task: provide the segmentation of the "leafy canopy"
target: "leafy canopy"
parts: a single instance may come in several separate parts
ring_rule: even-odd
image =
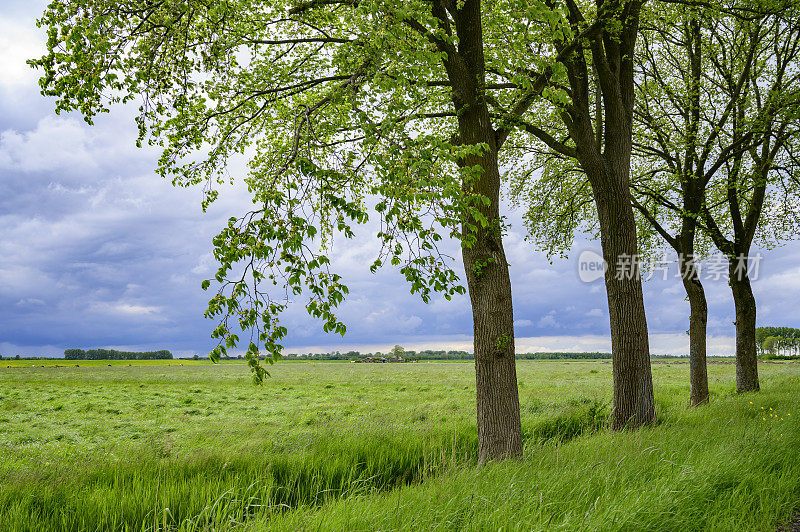
[[[205,208],[217,198],[219,184],[241,178],[247,185],[255,205],[249,213],[233,218],[213,241],[219,268],[213,280],[217,289],[205,314],[219,321],[213,335],[220,343],[210,354],[214,360],[241,343],[237,331],[249,331],[247,357],[258,380],[266,373],[260,363],[259,346],[264,346],[270,364],[279,356],[287,331],[278,318],[291,300],[304,296],[308,313],[322,320],[324,330],[344,334],[346,328],[334,312],[349,291],[329,264],[333,237],[353,238],[355,225],[367,223],[371,212],[379,215],[381,249],[372,269],[386,262],[399,267],[414,291],[427,301],[435,291],[448,297],[464,292],[449,259],[438,248],[443,235],[455,236],[468,246],[473,228],[495,224],[482,213],[489,200],[473,192],[471,183],[484,172],[480,166],[463,165],[466,158],[490,149],[485,145],[459,142],[457,122],[463,108],[443,65],[462,51],[461,32],[474,31],[459,24],[461,14],[475,0],[390,2],[382,0],[53,0],[38,23],[48,30],[47,53],[30,64],[43,70],[41,92],[56,97],[56,111],[79,111],[89,123],[114,105],[138,101],[139,143],[161,147],[157,171],[178,186],[203,186]],[[486,78],[477,80],[492,110],[499,138],[506,139],[545,88],[545,97],[558,100],[564,95],[544,82],[563,74],[555,58],[569,53],[589,23],[577,27],[565,23],[566,8],[543,2],[497,0],[484,2],[481,34]],[[228,175],[229,163],[237,158],[247,161],[246,176]]]

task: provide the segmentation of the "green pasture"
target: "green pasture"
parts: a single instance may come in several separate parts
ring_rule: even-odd
[[[762,393],[736,396],[733,364],[709,364],[712,404],[688,411],[688,363],[677,361],[652,364],[659,421],[657,426],[630,433],[614,433],[604,428],[611,395],[611,364],[605,361],[524,361],[517,364],[526,448],[524,460],[476,466],[475,387],[472,364],[427,362],[395,364],[295,361],[276,364],[264,385],[254,386],[244,362],[172,361],[1,361],[0,366],[0,521],[2,530],[398,530],[554,530],[772,530],[800,507],[800,411],[800,363],[761,363]]]

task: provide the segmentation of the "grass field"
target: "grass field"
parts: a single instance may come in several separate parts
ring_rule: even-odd
[[[733,364],[710,364],[711,405],[688,411],[688,364],[653,364],[659,424],[630,434],[605,430],[611,391],[611,365],[603,362],[521,362],[517,365],[526,446],[524,460],[476,466],[475,389],[472,363],[352,364],[332,362],[284,362],[272,368],[272,375],[263,386],[252,386],[247,369],[241,361],[212,365],[206,361],[0,361],[0,530],[393,530],[397,529],[440,530],[774,530],[800,507],[800,363],[761,364],[762,393],[735,396]]]

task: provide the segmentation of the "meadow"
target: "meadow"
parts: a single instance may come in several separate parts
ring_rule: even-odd
[[[518,369],[525,449],[524,459],[480,466],[476,465],[475,388],[472,362],[386,364],[298,361],[278,363],[263,386],[254,386],[243,362],[173,361],[1,361],[0,368],[0,529],[9,531],[106,530],[152,531],[177,530],[774,530],[800,509],[800,363],[790,362],[760,364],[762,392],[736,396],[733,364],[710,363],[711,405],[688,410],[688,364],[675,362],[652,364],[659,423],[639,431],[616,433],[605,428],[611,394],[611,364],[603,361],[520,361]]]

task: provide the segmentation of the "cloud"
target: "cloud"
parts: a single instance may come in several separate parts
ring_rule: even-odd
[[[561,326],[556,319],[556,314],[554,310],[551,310],[548,314],[539,319],[537,323],[537,327],[541,329],[555,329]]]
[[[212,253],[208,252],[209,253],[203,253],[199,258],[196,265],[190,270],[192,274],[203,275],[207,275],[213,272],[215,268],[216,263],[214,260]]]
[[[379,329],[384,333],[410,333],[419,328],[423,321],[418,315],[408,315],[399,310],[395,305],[390,304],[372,312],[363,319],[364,323]]]
[[[204,215],[200,209],[201,192],[196,189],[177,189],[153,173],[158,152],[134,148],[136,106],[115,108],[89,128],[76,114],[53,115],[53,101],[40,96],[35,73],[23,61],[41,53],[45,35],[33,23],[46,5],[43,1],[6,0],[0,10],[0,173],[0,336],[5,342],[0,348],[26,354],[57,353],[68,347],[135,346],[140,349],[168,348],[176,352],[205,353],[213,344],[208,335],[215,324],[202,316],[210,294],[200,290],[200,281],[213,276],[217,267],[210,241],[229,217],[241,214],[252,206],[249,193],[241,183],[223,188],[220,198]],[[378,253],[375,219],[356,229],[355,239],[336,239],[331,255],[333,268],[350,288],[350,295],[337,311],[349,329],[345,338],[323,333],[320,322],[306,316],[303,299],[297,297],[281,321],[290,329],[286,345],[323,351],[342,346],[372,346],[372,352],[399,344],[410,349],[471,349],[472,324],[469,297],[460,295],[448,301],[436,295],[430,304],[423,303],[396,269],[387,267],[372,275],[367,269]],[[599,248],[599,244],[581,236],[574,244],[571,257],[550,260],[526,241],[521,211],[503,206],[510,227],[503,243],[511,266],[515,328],[529,336],[516,338],[521,351],[610,350],[606,293],[601,279],[589,285],[579,281],[576,250]],[[765,252],[760,278],[752,284],[759,306],[759,323],[800,326],[800,308],[795,301],[800,285],[800,245],[793,243],[784,248]],[[688,306],[679,280],[654,280],[643,285],[653,352],[684,353],[687,343]],[[713,350],[730,353],[733,315],[731,292],[724,282],[706,283]],[[454,258],[453,269],[461,273],[459,243],[446,240],[442,249]],[[230,172],[241,175],[241,161]]]
[[[46,304],[43,300],[35,298],[22,298],[15,304],[20,307],[39,306],[43,306]]]
[[[13,130],[7,130],[0,133],[0,169],[26,172],[47,171],[90,171],[97,167],[97,162],[93,156],[91,146],[97,141],[93,131],[86,129],[75,119],[47,116],[40,121],[35,130],[21,133]]]
[[[150,316],[159,317],[163,309],[161,307],[136,304],[120,301],[114,302],[94,303],[91,307],[92,311],[102,314],[114,314],[127,317]]]
[[[47,4],[47,0],[3,0],[0,5],[0,82],[0,132],[7,129],[26,130],[32,129],[40,118],[50,113],[54,101],[41,96],[37,80],[43,72],[32,69],[25,61],[44,55],[46,38],[46,29],[36,27],[35,19],[42,14]]]
[[[28,16],[4,17],[0,21],[0,70],[3,74],[0,83],[3,88],[19,88],[26,89],[31,86],[35,86],[39,75],[26,64],[26,60],[42,55],[45,49],[44,44],[43,31],[38,30],[34,25],[29,23]]]

